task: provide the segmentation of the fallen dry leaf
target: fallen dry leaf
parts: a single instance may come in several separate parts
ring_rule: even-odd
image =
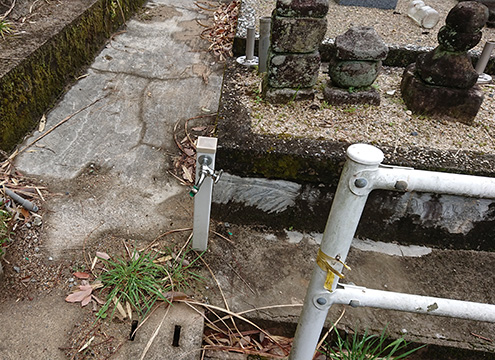
[[[110,258],[110,257],[107,253],[103,252],[98,252],[97,250],[96,255],[96,257],[106,260],[109,260]]]
[[[40,120],[39,127],[38,131],[41,132],[43,132],[45,130],[46,122],[46,116],[43,114],[42,118]]]
[[[183,165],[182,167],[183,173],[183,178],[188,181],[192,183],[194,182],[193,179],[191,171],[193,171],[192,170]]]
[[[89,279],[90,275],[90,274],[83,272],[77,272],[73,273],[73,276],[80,279]]]
[[[73,293],[68,295],[65,300],[65,301],[70,302],[81,302],[81,306],[86,306],[89,302],[91,299],[91,294],[94,288],[90,285],[79,285],[79,290]]]

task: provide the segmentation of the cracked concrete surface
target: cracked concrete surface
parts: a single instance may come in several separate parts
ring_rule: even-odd
[[[192,226],[192,202],[185,189],[167,172],[178,150],[172,134],[176,123],[202,114],[205,108],[213,114],[217,111],[223,74],[223,65],[217,63],[207,52],[208,43],[199,37],[203,28],[196,23],[196,19],[206,22],[206,18],[192,0],[151,0],[140,13],[127,22],[125,30],[114,35],[81,79],[72,85],[60,102],[47,115],[45,133],[65,120],[60,126],[16,157],[15,166],[24,174],[36,178],[50,189],[51,195],[44,205],[43,223],[44,255],[56,261],[82,256],[81,250],[85,241],[100,241],[108,235],[131,239],[152,239],[172,228]],[[35,310],[26,311],[16,303],[3,304],[1,317],[16,314],[5,331],[14,330],[16,335],[2,338],[0,358],[60,359],[64,357],[58,348],[66,343],[68,334],[83,313],[79,307],[63,302],[64,294],[56,294],[56,307],[52,297],[33,302],[50,322],[35,320]],[[177,315],[169,320],[177,323],[176,318],[188,319],[194,323],[189,335],[185,329],[184,337],[194,338],[188,351],[183,347],[167,352],[170,327],[165,323],[155,345],[146,358],[194,359],[198,357],[203,325],[201,316],[178,310]],[[120,350],[119,358],[137,358],[155,329],[143,332],[142,341],[126,345]],[[36,131],[24,141],[20,148],[30,144],[43,133]],[[211,117],[189,121],[191,126],[213,121]],[[31,337],[42,340],[26,342],[45,346],[21,346],[19,339],[24,342]],[[64,321],[55,321],[63,311]],[[52,327],[48,334],[44,325]]]
[[[175,122],[197,116],[204,109],[217,111],[222,77],[222,66],[205,53],[206,43],[198,37],[202,29],[195,19],[205,20],[191,1],[173,2],[169,0],[149,1],[143,13],[129,21],[124,32],[112,38],[87,71],[87,75],[76,83],[47,117],[47,130],[89,104],[95,103],[74,116],[17,158],[16,165],[21,172],[42,179],[62,194],[48,203],[50,211],[46,217],[45,235],[49,252],[55,258],[67,250],[80,248],[83,239],[96,229],[96,233],[114,231],[139,236],[149,233],[156,233],[170,222],[171,213],[156,210],[183,190],[167,173],[171,154],[177,149],[172,136]],[[28,144],[42,133],[35,132],[24,144]],[[73,191],[75,185],[88,191]]]

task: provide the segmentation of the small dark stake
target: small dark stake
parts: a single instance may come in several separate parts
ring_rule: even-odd
[[[173,340],[172,346],[177,347],[179,347],[179,341],[180,337],[181,327],[180,325],[175,325]]]
[[[134,341],[135,335],[136,330],[138,326],[138,320],[133,320],[131,324],[130,339],[132,341]]]

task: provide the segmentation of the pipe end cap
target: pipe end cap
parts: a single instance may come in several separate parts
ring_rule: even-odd
[[[349,159],[357,163],[364,165],[379,165],[384,159],[384,155],[382,151],[376,147],[368,144],[354,144],[349,146],[347,150],[347,155]]]

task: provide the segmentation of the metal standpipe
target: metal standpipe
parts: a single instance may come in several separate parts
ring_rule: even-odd
[[[268,51],[270,43],[271,19],[270,17],[260,17],[260,28],[259,45],[258,50],[259,60],[258,73],[263,73],[267,72],[267,67]]]
[[[256,34],[254,26],[247,26],[246,49],[246,55],[238,57],[236,60],[238,63],[248,67],[257,66],[259,60],[257,56],[254,56],[255,40],[255,34]]]
[[[355,173],[365,170],[376,170],[383,159],[383,153],[378,149],[372,146],[363,144],[357,144],[349,147],[347,151],[347,161],[344,166],[334,199],[320,247],[320,251],[336,260],[331,264],[334,270],[341,273],[353,238],[367,199],[367,195],[356,195],[349,189],[349,183]],[[314,268],[297,328],[289,360],[308,360],[312,359],[319,337],[324,325],[330,305],[325,297],[328,292],[324,286],[330,273],[316,264]],[[338,276],[335,276],[330,287],[335,290],[338,282]]]
[[[432,315],[445,316],[482,321],[495,322],[495,305],[375,290],[362,287],[338,284],[339,278],[343,277],[342,272],[348,252],[369,194],[372,190],[379,189],[401,191],[416,191],[458,195],[482,198],[495,198],[495,178],[482,177],[416,170],[409,168],[380,165],[384,155],[380,150],[370,145],[356,144],[347,148],[347,157],[336,192],[325,230],[300,317],[289,360],[308,360],[312,359],[331,304],[345,304],[355,307],[364,306]]]
[[[495,46],[495,42],[491,41],[487,41],[484,46],[483,50],[477,63],[475,69],[478,74],[479,74],[478,83],[489,83],[492,79],[493,78],[489,75],[484,73],[486,67],[490,59],[491,55],[492,52]]]
[[[207,248],[209,229],[211,206],[213,186],[214,182],[218,181],[221,173],[215,173],[215,159],[217,147],[217,138],[203,137],[198,137],[196,148],[197,153],[196,168],[196,182],[189,194],[194,198],[194,220],[193,227],[192,248],[199,251],[205,251]]]

